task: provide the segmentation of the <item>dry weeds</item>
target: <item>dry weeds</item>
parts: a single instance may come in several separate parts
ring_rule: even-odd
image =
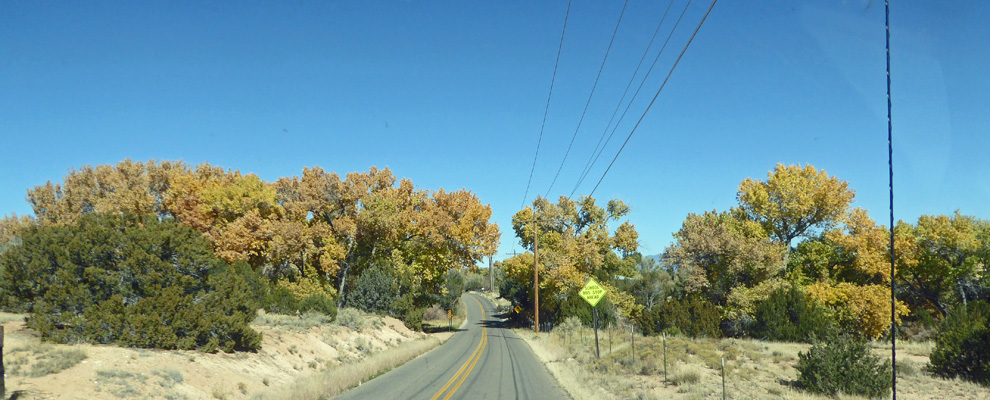
[[[725,394],[727,398],[829,399],[804,392],[796,387],[798,353],[809,349],[807,344],[731,339],[720,340],[668,337],[666,352],[666,382],[664,378],[664,351],[661,337],[636,337],[634,357],[628,328],[620,335],[613,332],[610,352],[607,331],[600,331],[601,359],[595,359],[593,334],[586,326],[567,333],[562,329],[536,336],[531,330],[517,329],[517,334],[525,340],[574,399],[702,399],[722,397],[722,359],[725,363]],[[990,399],[990,391],[978,385],[958,380],[945,380],[929,376],[925,369],[932,346],[930,342],[916,343],[898,342],[898,397],[904,399]],[[889,356],[889,343],[874,343],[875,352]],[[854,396],[840,396],[839,399],[862,399]]]
[[[306,381],[313,377],[331,373],[342,378],[340,385],[345,387],[351,382],[360,382],[435,346],[450,335],[446,333],[432,336],[408,330],[401,321],[364,314],[360,332],[328,322],[324,317],[309,314],[298,316],[262,315],[251,325],[263,334],[263,347],[256,353],[210,354],[193,351],[167,351],[84,344],[73,345],[41,344],[36,333],[25,326],[22,315],[0,315],[5,322],[4,358],[8,376],[6,383],[8,394],[17,393],[20,399],[103,399],[124,398],[147,399],[207,399],[211,398],[244,399],[272,390],[282,391],[298,386],[297,380]]]

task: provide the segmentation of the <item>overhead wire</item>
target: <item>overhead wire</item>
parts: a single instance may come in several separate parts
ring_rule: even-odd
[[[670,69],[667,75],[656,94],[648,105],[639,119],[632,129],[621,147],[620,147],[615,156],[598,181],[593,189],[589,194],[589,196],[593,195],[627,144],[657,99],[688,48],[693,41],[703,24],[706,20],[717,1],[713,0],[709,7]]]
[[[565,17],[555,63],[550,87],[538,141],[525,193],[520,208],[526,205],[525,204],[531,184],[541,144],[546,122],[556,76],[566,29],[567,23],[569,16],[569,12],[571,8],[572,0],[568,0],[568,5]]]
[[[608,144],[634,103],[640,92],[647,81],[678,27],[691,4],[693,0],[689,0],[680,14],[663,45],[657,54],[643,78],[623,112],[609,134],[605,142],[594,157],[594,159],[583,173],[576,184],[571,196],[583,182],[593,167],[604,152],[605,148]]]
[[[625,1],[619,16],[603,59],[582,113],[560,165],[546,193],[544,197],[548,196],[560,174],[582,124],[593,97],[607,60],[628,4],[628,0]]]
[[[568,197],[572,197],[589,170],[592,164],[592,160],[596,158],[595,155],[598,151],[609,129],[614,121],[616,116],[620,108],[648,54],[672,6],[674,0],[670,1],[647,46],[623,93],[604,130],[583,169],[579,178],[579,182],[575,186]]]

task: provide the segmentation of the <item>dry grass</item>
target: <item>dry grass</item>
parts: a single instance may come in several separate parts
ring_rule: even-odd
[[[40,377],[61,372],[78,364],[87,358],[86,352],[76,349],[65,349],[57,348],[51,345],[37,344],[37,345],[13,347],[7,353],[5,361],[5,372],[11,376],[17,376]]]
[[[297,316],[291,315],[273,314],[264,312],[264,310],[259,310],[258,315],[252,323],[256,325],[261,325],[275,327],[283,327],[298,332],[305,332],[312,328],[327,325],[333,322],[332,318],[323,314],[314,312],[308,312]]]
[[[331,370],[311,375],[295,381],[287,387],[256,394],[252,399],[297,399],[301,400],[318,399],[324,399],[336,396],[351,388],[380,375],[421,355],[438,346],[442,342],[433,336],[425,339],[406,342],[395,348],[373,354],[363,360],[353,363],[340,366]]]
[[[807,393],[796,387],[798,354],[810,348],[808,344],[731,339],[720,340],[668,337],[666,350],[667,378],[665,382],[663,344],[660,337],[636,337],[635,357],[627,328],[622,335],[613,335],[612,351],[608,352],[608,333],[600,331],[601,358],[595,359],[593,334],[585,326],[565,334],[561,329],[538,337],[528,330],[516,330],[517,334],[527,342],[571,396],[576,399],[701,399],[722,397],[722,361],[725,361],[725,393],[727,398],[827,399],[829,398]],[[898,398],[907,399],[990,399],[990,390],[968,382],[935,378],[926,373],[927,357],[932,347],[931,342],[914,343],[898,342]],[[875,352],[889,356],[889,343],[874,343]],[[839,399],[861,399],[861,397],[842,395]]]
[[[19,314],[3,312],[0,312],[0,324],[4,324],[11,321],[23,321],[27,314]]]

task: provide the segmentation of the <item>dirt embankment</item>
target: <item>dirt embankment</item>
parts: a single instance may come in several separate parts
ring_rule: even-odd
[[[0,317],[6,332],[3,350],[8,398],[16,392],[19,399],[105,399],[122,398],[147,399],[235,399],[255,397],[259,394],[290,386],[302,378],[334,371],[358,363],[375,355],[400,347],[429,350],[446,337],[432,338],[423,333],[411,331],[396,319],[366,315],[359,321],[343,325],[315,315],[292,317],[261,314],[251,326],[264,335],[262,349],[255,353],[209,354],[196,351],[170,351],[83,344],[63,345],[42,343],[36,332],[25,327],[22,316],[6,314]]]

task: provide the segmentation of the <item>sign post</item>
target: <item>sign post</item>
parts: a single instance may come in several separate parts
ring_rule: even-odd
[[[600,352],[598,334],[598,315],[596,306],[599,302],[606,294],[606,290],[592,278],[589,278],[589,280],[582,290],[578,294],[591,305],[593,313],[596,350],[596,358],[600,357]]]

